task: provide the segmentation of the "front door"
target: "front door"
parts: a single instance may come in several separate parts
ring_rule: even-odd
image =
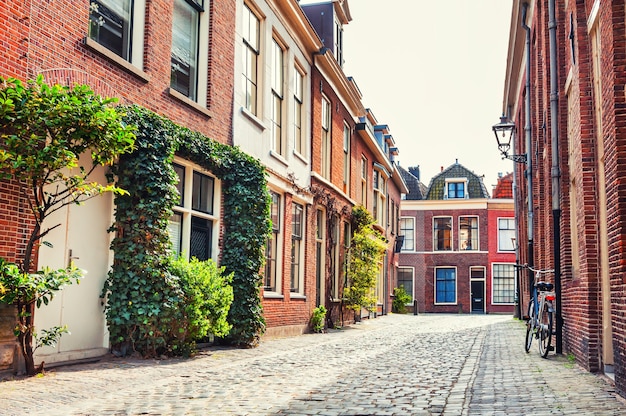
[[[484,299],[484,280],[471,280],[471,309],[472,313],[484,313],[484,308],[485,304]]]

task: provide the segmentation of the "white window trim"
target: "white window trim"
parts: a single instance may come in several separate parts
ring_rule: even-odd
[[[516,222],[514,217],[498,217],[496,222],[497,226],[497,252],[500,253],[515,253],[515,248],[514,246],[512,250],[502,250],[501,247],[500,242],[501,238],[500,231],[502,230],[499,225],[500,224],[500,220],[506,219],[507,220],[513,220],[513,225],[514,223],[513,229],[506,229],[508,230],[512,230],[515,237],[516,231]]]
[[[412,233],[413,249],[405,249],[404,246],[404,242],[401,250],[401,253],[409,253],[414,252],[416,251],[415,228],[415,224],[416,222],[414,217],[405,216],[401,216],[400,218],[400,222],[403,220],[411,220],[411,221],[413,225],[412,229]],[[404,233],[400,224],[400,229],[397,231],[400,233],[401,231]],[[404,234],[399,234],[404,236],[406,242],[406,235]],[[434,224],[433,222],[433,226],[434,228]]]
[[[432,234],[432,253],[451,253],[454,249],[454,242],[456,237],[454,234],[454,218],[451,216],[439,215],[441,216],[436,216],[432,217],[432,222],[431,226]],[[451,231],[450,242],[451,246],[450,250],[441,250],[437,249],[436,245],[435,232],[434,224],[436,219],[440,219],[441,218],[446,218],[450,219],[450,233]]]
[[[491,301],[491,305],[506,306],[515,305],[515,294],[518,290],[517,285],[517,281],[515,277],[516,273],[515,267],[515,263],[497,262],[499,263],[493,263],[491,267],[491,295],[490,293]],[[494,270],[496,265],[508,265],[513,267],[513,277],[514,289],[513,302],[509,303],[496,303],[494,300],[494,287],[495,289],[494,280]]]
[[[473,248],[469,250],[461,249],[461,240],[457,241],[458,246],[456,250],[465,253],[474,253],[480,250],[480,217],[477,215],[459,215],[458,220],[458,237],[460,240],[461,234],[461,218],[475,218],[477,224],[476,231],[477,235],[476,240],[477,244],[477,248]]]
[[[467,178],[446,178],[445,181],[444,195],[443,198],[446,199],[469,199],[468,186],[468,182]],[[448,186],[452,183],[463,183],[464,185],[464,198],[448,198]]]
[[[281,290],[282,286],[283,260],[284,256],[283,245],[284,241],[285,219],[284,211],[285,201],[285,195],[276,189],[270,189],[270,191],[276,193],[279,197],[279,208],[278,212],[279,220],[279,224],[280,224],[276,239],[276,272],[275,289],[274,291],[263,288],[264,297],[284,297]]]
[[[396,283],[395,287],[399,287],[398,282],[397,276],[398,276],[400,269],[406,270],[410,270],[411,272],[412,286],[412,293],[407,293],[411,296],[411,300],[410,303],[405,304],[408,305],[412,305],[414,300],[415,300],[414,296],[415,290],[415,267],[411,266],[399,266],[397,267],[396,276]]]
[[[218,201],[221,201],[221,181],[210,172],[191,162],[181,158],[175,157],[174,163],[185,167],[184,190],[183,200],[186,206],[175,205],[173,209],[174,213],[178,213],[182,214],[182,221],[181,234],[186,237],[181,240],[180,252],[185,254],[186,258],[189,258],[190,247],[191,221],[192,216],[209,219],[213,222],[211,248],[211,258],[217,262],[219,255],[219,246],[218,239],[220,226],[219,219],[220,207]],[[194,171],[201,173],[212,178],[214,182],[213,197],[214,201],[213,214],[209,214],[191,209],[193,187],[193,175]]]
[[[298,279],[298,284],[299,290],[296,292],[291,292],[290,297],[294,298],[297,297],[301,297],[306,298],[305,293],[305,282],[304,278],[305,270],[305,249],[307,237],[307,206],[306,202],[298,200],[292,200],[292,216],[293,214],[294,205],[296,204],[300,205],[302,209],[301,232],[302,234],[300,240],[300,261],[298,266],[299,270]]]
[[[438,266],[434,268],[433,281],[433,305],[458,305],[458,270],[456,266]],[[436,302],[437,296],[437,269],[454,269],[455,273],[455,302]]]

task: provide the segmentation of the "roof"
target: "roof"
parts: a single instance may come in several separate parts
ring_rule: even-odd
[[[433,177],[429,186],[425,199],[432,200],[443,200],[445,195],[446,182],[453,179],[466,179],[466,194],[469,199],[485,198],[489,198],[489,194],[483,182],[483,177],[479,176],[462,165],[458,161],[437,175]]]
[[[425,185],[414,175],[399,165],[395,165],[406,184],[409,191],[404,198],[407,200],[421,200],[425,199],[427,189]]]
[[[498,178],[498,181],[493,191],[493,199],[513,199],[513,173],[509,173],[505,175]]]

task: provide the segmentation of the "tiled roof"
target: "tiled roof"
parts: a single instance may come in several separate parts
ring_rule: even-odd
[[[426,188],[424,184],[420,182],[418,178],[408,171],[399,165],[396,166],[407,186],[409,193],[405,197],[406,200],[421,200],[425,198],[426,192]]]
[[[489,194],[485,186],[482,178],[466,168],[457,162],[441,172],[441,173],[433,177],[430,183],[425,199],[430,200],[444,200],[446,179],[457,178],[467,178],[467,194],[470,199],[479,198],[489,198]]]
[[[498,182],[494,189],[493,194],[494,199],[513,199],[513,173],[509,173],[499,178],[498,177]]]

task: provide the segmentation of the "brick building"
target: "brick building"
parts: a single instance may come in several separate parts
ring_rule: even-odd
[[[515,123],[512,152],[526,158],[515,179],[518,186],[515,196],[518,222],[520,263],[544,269],[555,269],[554,282],[560,307],[557,311],[556,353],[573,353],[578,363],[591,372],[602,372],[613,378],[619,393],[626,396],[626,323],[624,302],[626,254],[624,250],[626,202],[623,197],[625,180],[623,162],[626,151],[623,138],[626,134],[624,85],[626,81],[624,46],[626,17],[623,3],[602,0],[564,1],[545,0],[524,2],[515,0],[513,4],[505,84],[503,113]],[[522,304],[528,305],[528,289],[532,283],[532,274],[523,273]]]
[[[511,238],[514,234],[514,212],[512,199],[491,199],[483,183],[483,179],[463,166],[457,162],[433,177],[428,188],[424,188],[418,178],[419,169],[411,168],[403,174],[411,190],[401,204],[400,232],[404,237],[404,243],[400,252],[398,286],[404,286],[417,302],[418,312],[475,313],[510,313],[514,311],[516,286],[515,271],[515,255]],[[502,182],[497,186],[504,188],[507,184]]]
[[[350,233],[350,211],[361,202],[370,210],[389,243],[377,283],[378,313],[389,312],[398,256],[395,252],[400,195],[408,191],[392,160],[397,151],[388,126],[380,125],[361,102],[361,94],[353,79],[343,74],[341,31],[351,18],[347,0],[328,1],[323,5],[332,24],[313,25],[315,10],[300,5],[298,1],[242,0],[231,2],[140,0],[94,0],[80,7],[68,0],[51,3],[30,1],[7,1],[0,11],[0,41],[9,46],[0,62],[1,75],[27,80],[42,75],[48,83],[87,84],[99,95],[119,97],[121,104],[137,104],[226,145],[235,145],[262,162],[267,169],[272,202],[273,233],[267,245],[262,298],[268,336],[306,332],[313,307],[321,304],[332,310],[334,323],[355,317],[341,312],[341,291],[346,283],[344,269]],[[50,222],[64,224],[47,236],[53,247],[41,247],[37,266],[64,267],[69,257],[90,274],[81,284],[69,287],[36,317],[36,326],[44,328],[67,323],[73,333],[55,347],[39,350],[36,359],[50,363],[95,357],[108,352],[109,340],[100,295],[112,262],[110,226],[115,208],[114,196],[104,195],[58,213]],[[172,164],[180,179],[181,203],[175,207],[168,227],[174,252],[219,261],[223,231],[222,186],[217,176],[177,154]],[[12,182],[1,182],[0,209],[0,255],[10,261],[18,260],[31,222]],[[0,371],[12,367],[14,343],[11,333],[14,318],[9,307],[0,309]],[[196,208],[190,203],[196,191],[213,196],[211,206]],[[105,182],[105,171],[96,170],[95,179]]]

